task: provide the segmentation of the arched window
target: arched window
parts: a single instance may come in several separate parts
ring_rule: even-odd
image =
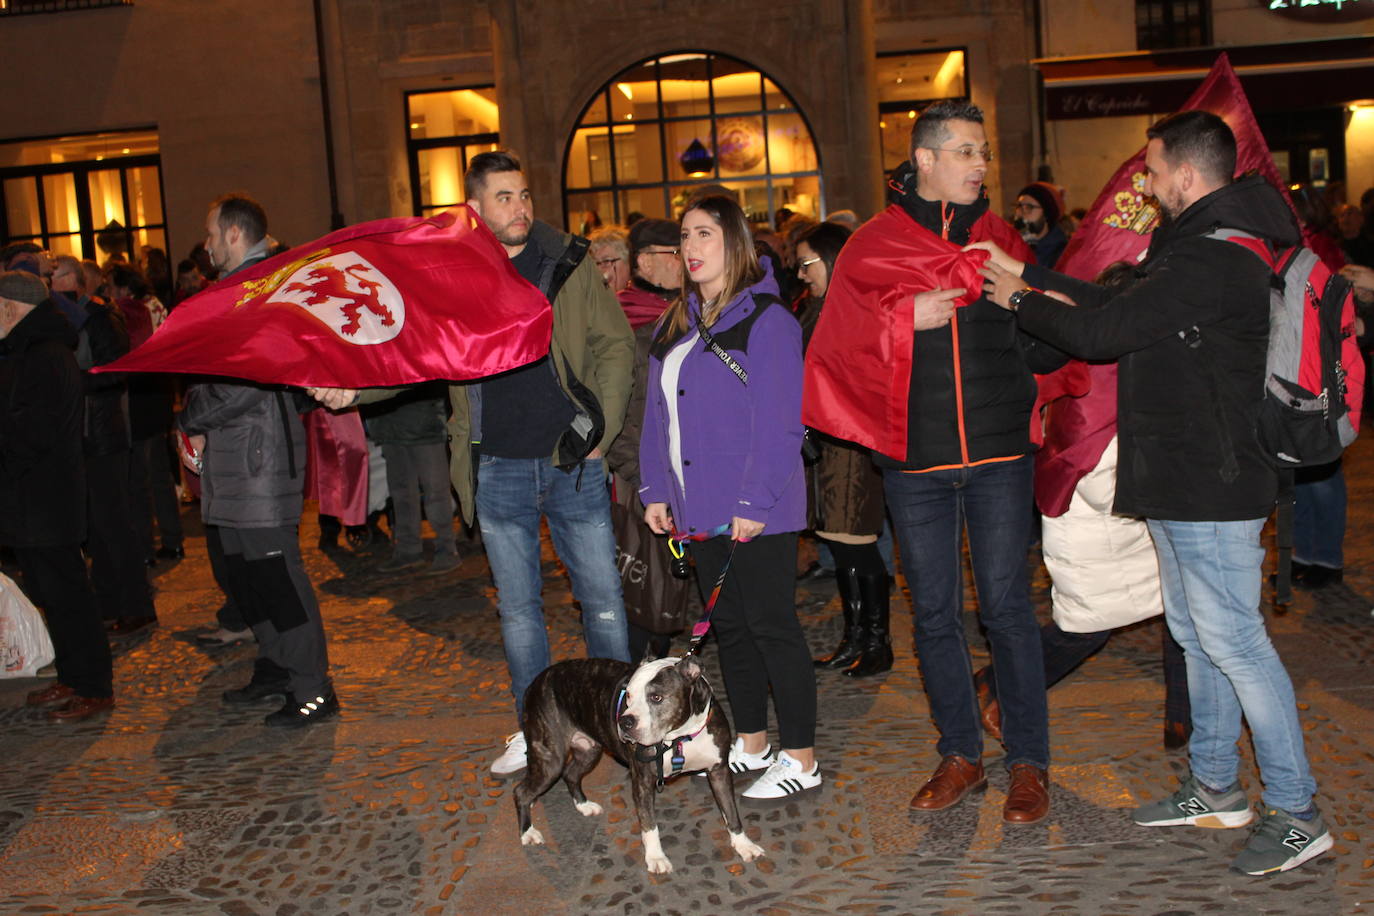
[[[783,207],[817,218],[822,211],[823,197],[819,162],[810,129],[794,102],[772,79],[745,62],[719,54],[692,52],[654,57],[622,71],[591,97],[566,148],[564,166],[564,206],[569,230],[579,232],[594,228],[594,221],[624,223],[633,215],[676,219],[692,189],[713,182],[737,191],[750,220],[771,223],[776,210]]]

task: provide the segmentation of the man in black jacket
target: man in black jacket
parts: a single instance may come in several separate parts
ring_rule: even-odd
[[[293,392],[249,383],[225,380],[199,383],[189,390],[178,423],[203,457],[201,506],[209,537],[217,538],[223,557],[224,584],[258,641],[259,653],[254,675],[246,686],[224,692],[224,702],[242,705],[285,695],[285,706],[265,718],[270,727],[302,727],[334,716],[340,708],[329,677],[325,637],[317,599],[303,567],[297,531],[302,508],[306,452],[304,431]],[[259,204],[242,195],[226,195],[213,203],[207,217],[207,251],[225,278],[266,258],[269,245],[266,216]]]
[[[1219,227],[1240,230],[1281,249],[1301,242],[1292,213],[1277,191],[1257,176],[1233,181],[1237,144],[1226,122],[1207,112],[1189,111],[1164,119],[1148,130],[1146,190],[1158,199],[1165,221],[1154,233],[1137,282],[1115,297],[1092,285],[1015,261],[994,249],[988,287],[995,301],[1016,313],[1021,328],[1085,359],[1119,359],[1119,467],[1114,512],[1146,518],[1159,556],[1167,623],[1185,652],[1194,728],[1190,744],[1191,775],[1176,794],[1135,810],[1135,823],[1148,826],[1240,827],[1254,818],[1237,778],[1242,714],[1249,723],[1264,787],[1264,816],[1232,868],[1253,875],[1291,869],[1329,849],[1333,842],[1317,808],[1291,681],[1264,628],[1259,606],[1264,550],[1258,538],[1276,497],[1277,477],[1254,437],[1252,421],[1264,393],[1271,271],[1257,256],[1237,244],[1210,236]],[[1028,285],[1069,295],[1077,309],[1034,291]]]
[[[0,542],[13,546],[29,597],[44,609],[56,655],[57,681],[28,695],[29,706],[50,706],[48,717],[57,720],[81,720],[113,707],[112,660],[79,546],[86,536],[85,466],[82,448],[83,386],[75,358],[76,331],[51,303],[46,285],[37,276],[21,271],[0,272]]]

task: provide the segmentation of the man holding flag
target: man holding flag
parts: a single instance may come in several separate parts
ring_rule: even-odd
[[[989,297],[1015,315],[1021,328],[1084,359],[1119,359],[1117,423],[1120,455],[1114,512],[1146,518],[1158,554],[1168,626],[1185,651],[1192,707],[1191,774],[1174,795],[1136,809],[1133,820],[1143,826],[1241,827],[1255,817],[1237,777],[1242,716],[1249,722],[1264,788],[1264,816],[1231,867],[1253,876],[1292,869],[1330,849],[1333,841],[1313,800],[1316,787],[1308,765],[1291,681],[1267,634],[1259,608],[1264,552],[1259,535],[1276,499],[1277,479],[1253,434],[1251,422],[1264,392],[1271,270],[1239,245],[1208,236],[1219,226],[1240,230],[1281,248],[1302,240],[1294,216],[1276,188],[1258,176],[1233,181],[1238,144],[1226,122],[1210,112],[1191,110],[1165,118],[1147,131],[1145,193],[1157,199],[1165,221],[1153,234],[1136,283],[1114,296],[1089,283],[1020,262],[987,242],[972,246],[992,253],[985,273]],[[1050,289],[1071,297],[1078,309],[1036,291]]]
[[[191,386],[177,424],[203,461],[201,507],[209,538],[217,539],[223,558],[224,585],[258,641],[258,657],[252,679],[246,686],[224,692],[225,703],[243,705],[283,696],[286,704],[264,720],[271,727],[300,727],[337,715],[339,705],[328,674],[328,658],[318,601],[303,566],[297,531],[302,509],[305,474],[305,435],[294,392],[273,386],[216,379]],[[224,277],[231,276],[265,259],[269,243],[265,211],[248,197],[234,194],[215,200],[207,216],[207,252]]]

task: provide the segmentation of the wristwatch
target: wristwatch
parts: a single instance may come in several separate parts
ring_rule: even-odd
[[[1008,298],[1008,305],[1011,311],[1016,312],[1025,296],[1035,291],[1034,290],[1031,286],[1016,290]]]

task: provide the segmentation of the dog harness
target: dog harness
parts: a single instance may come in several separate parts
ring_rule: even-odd
[[[658,772],[656,779],[656,792],[662,792],[667,779],[680,775],[683,771],[685,764],[685,745],[704,732],[709,721],[711,705],[709,700],[703,714],[706,717],[700,729],[690,735],[680,736],[653,746],[635,745],[633,753],[636,760],[643,763],[657,762]],[[627,692],[623,687],[613,707],[613,720],[618,720],[627,703]],[[669,762],[665,766],[665,757]]]

